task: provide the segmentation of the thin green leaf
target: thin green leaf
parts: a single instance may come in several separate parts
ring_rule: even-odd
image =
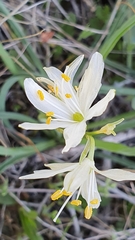
[[[99,52],[103,55],[104,59],[105,59],[112,50],[123,35],[127,32],[134,26],[135,26],[135,15],[134,15],[128,19],[125,23],[123,23],[121,27],[113,33],[110,37],[105,40],[100,49]]]
[[[17,120],[21,122],[26,121],[34,123],[38,122],[36,120],[30,117],[19,113],[9,112],[0,112],[0,117],[2,120],[7,119]]]
[[[15,64],[9,54],[4,48],[2,44],[0,42],[0,56],[6,67],[9,69],[12,74],[16,74],[17,72],[17,68]]]
[[[122,118],[126,119],[125,120],[124,122],[123,120],[123,124],[122,122],[121,125],[118,126],[118,127],[124,124],[125,122],[126,121],[127,122],[126,120],[129,120],[131,119],[132,122],[132,117],[134,121],[135,115],[135,111],[129,111],[131,112],[124,113],[111,118],[107,118],[99,121],[94,122],[90,122],[88,125],[88,130],[95,128],[98,128],[105,125],[105,124],[116,121]]]
[[[19,147],[8,148],[1,146],[0,147],[0,155],[3,156],[17,156],[22,155],[27,156],[27,154],[33,154],[37,152],[37,148],[39,152],[40,151],[41,151],[45,149],[46,149],[55,145],[55,141],[53,140],[49,140],[51,141],[41,142],[39,143],[31,146],[27,146]]]
[[[25,233],[30,238],[28,239],[35,240],[40,240],[42,239],[41,236],[38,235],[37,230],[36,219],[37,213],[34,211],[33,210],[29,212],[25,211],[25,209],[24,208],[20,208],[19,211],[19,215],[22,225],[23,229]]]
[[[126,95],[127,96],[128,95],[135,96],[135,92],[133,88],[121,87],[117,87],[104,85],[101,87],[100,93],[105,94],[111,89],[114,88],[116,91],[116,95]]]
[[[0,147],[0,151],[1,155],[4,155],[11,156],[0,164],[0,173],[2,173],[7,169],[14,164],[19,162],[23,160],[23,158],[30,156],[36,153],[38,148],[39,151],[42,151],[50,148],[56,145],[56,142],[52,140],[51,141],[43,142],[40,143],[35,145],[36,146],[29,146],[13,148],[5,148],[1,146]]]
[[[135,147],[129,147],[123,144],[108,142],[97,139],[95,139],[96,145],[97,148],[100,149],[105,150],[110,152],[119,154],[127,156],[135,156]]]

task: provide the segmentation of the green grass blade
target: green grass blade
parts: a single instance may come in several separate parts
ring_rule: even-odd
[[[12,59],[9,54],[4,48],[2,44],[0,42],[0,56],[5,65],[10,71],[12,74],[16,74],[18,70],[17,69],[16,65]]]
[[[97,148],[103,150],[109,151],[110,152],[119,154],[127,156],[135,156],[135,147],[129,147],[123,144],[108,142],[97,139],[95,139],[96,145]]]
[[[119,87],[111,86],[103,85],[101,88],[100,93],[102,94],[106,94],[110,89],[114,88],[116,91],[116,95],[123,95],[127,96],[128,95],[135,96],[135,90],[132,88],[123,87]]]
[[[31,64],[32,62],[34,67],[35,66],[38,69],[40,73],[44,74],[44,71],[41,63],[39,59],[34,52],[32,48],[29,44],[29,42],[25,39],[21,39],[20,41],[22,42],[24,46],[27,46],[26,52],[27,52],[31,60]],[[6,21],[9,23],[10,27],[15,35],[17,35],[15,36],[19,38],[21,37],[25,37],[25,33],[24,33],[23,29],[20,24],[17,23],[14,19],[14,17],[9,17],[11,18]],[[6,16],[8,16],[10,13],[1,0],[0,2],[0,7],[1,13],[5,15]]]
[[[135,26],[135,15],[134,15],[128,19],[121,27],[112,34],[112,36],[111,36],[105,40],[100,49],[99,52],[103,55],[104,59],[105,59],[115,46],[121,37],[127,32],[134,26]]]
[[[129,120],[133,118],[134,121],[135,115],[135,111],[129,111],[131,112],[124,113],[111,118],[107,118],[99,121],[92,122],[88,124],[88,128],[89,130],[94,128],[98,128],[103,126],[108,123],[114,122],[122,118],[126,119],[125,120]],[[126,122],[124,121],[119,125],[116,127],[118,127],[124,124]],[[129,121],[125,121],[127,122]]]
[[[26,157],[30,156],[36,153],[38,148],[39,152],[40,151],[46,150],[56,145],[55,141],[51,140],[50,141],[42,142],[33,146],[18,147],[12,148],[5,148],[1,146],[0,147],[0,151],[1,155],[5,156],[5,155],[10,156],[12,157],[10,157],[0,164],[0,173],[2,173],[7,169],[14,164],[19,162],[22,161],[23,158]]]
[[[7,119],[17,120],[21,122],[27,121],[30,122],[34,123],[38,122],[34,119],[30,117],[19,113],[11,112],[2,112],[1,110],[0,115],[0,117],[2,120]]]
[[[10,88],[19,80],[19,77],[17,76],[13,76],[11,77],[6,80],[1,88],[0,95],[0,110],[4,111],[5,110],[5,106],[6,98]]]

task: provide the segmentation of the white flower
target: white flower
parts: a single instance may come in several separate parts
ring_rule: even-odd
[[[80,65],[82,61],[84,56],[82,55],[78,57],[68,66],[66,68],[64,73],[54,67],[44,68],[48,76],[51,80],[45,78],[41,78],[47,85],[47,90],[44,89],[36,83],[30,78],[26,78],[24,82],[24,86],[25,90],[27,96],[30,101],[36,108],[45,113],[47,118],[46,123],[23,123],[18,126],[20,127],[29,130],[54,129],[61,128],[65,129],[63,133],[66,144],[62,152],[68,151],[72,147],[77,146],[81,141],[86,131],[86,121],[101,115],[105,111],[107,107],[109,102],[113,99],[115,95],[115,89],[110,90],[104,98],[91,107],[92,104],[98,93],[101,86],[101,80],[103,72],[104,66],[102,55],[97,52],[92,56],[89,65],[84,74],[82,78],[78,87],[72,85],[74,76]]]
[[[78,206],[81,204],[81,200],[79,200],[79,196],[82,195],[82,196],[86,201],[87,205],[85,209],[84,214],[85,218],[89,219],[91,217],[93,208],[98,208],[100,204],[101,200],[97,187],[96,177],[95,176],[95,172],[116,181],[131,180],[135,180],[135,173],[129,171],[118,169],[113,169],[102,171],[98,170],[95,166],[94,161],[89,159],[90,158],[85,158],[82,162],[78,163],[56,163],[44,165],[50,168],[50,171],[49,169],[45,170],[34,171],[34,174],[32,174],[20,177],[20,179],[39,179],[52,177],[56,175],[61,173],[68,172],[65,177],[64,180],[63,187],[61,190],[57,190],[51,197],[52,200],[56,200],[63,196],[68,196],[58,213],[54,219],[55,222],[65,206],[70,199],[72,198],[71,204],[74,205]]]

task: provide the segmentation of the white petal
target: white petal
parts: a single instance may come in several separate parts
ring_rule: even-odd
[[[23,176],[22,176],[18,179],[39,179],[52,177],[58,174],[73,170],[75,168],[76,164],[75,163],[75,167],[73,164],[68,164],[66,165],[61,168],[59,167],[61,166],[57,166],[57,170],[44,170],[34,171],[34,173],[32,174],[27,175]],[[49,167],[49,165],[53,165],[54,164],[49,164],[47,165],[45,165]]]
[[[79,107],[78,99],[77,99],[75,90],[74,89],[70,81],[68,82],[67,82],[61,77],[62,72],[56,68],[52,67],[48,67],[50,68],[44,68],[47,73],[48,76],[54,81],[58,88],[58,95],[61,100],[66,104],[67,108],[68,109],[73,113],[78,112],[82,113]],[[66,98],[65,94],[70,94],[71,96],[71,98]]]
[[[62,122],[54,121],[52,120],[50,124],[37,123],[33,123],[25,122],[21,124],[19,124],[19,127],[23,129],[30,130],[40,130],[51,129],[64,128],[70,125],[69,124],[68,122],[64,122],[60,121]]]
[[[120,169],[111,169],[103,171],[101,171],[97,169],[95,169],[96,172],[106,177],[116,181],[124,181],[128,180],[135,181],[135,173],[128,171]]]
[[[64,129],[64,133],[63,133],[66,144],[66,145],[63,150],[62,152],[66,152],[72,147],[76,147],[81,141],[85,133],[86,129],[86,124],[83,120],[82,122],[75,123],[71,125],[70,125],[66,128]]]
[[[66,105],[70,112],[74,113],[77,112],[81,113],[83,116],[83,113],[80,108],[78,98],[74,88],[73,87],[70,82],[67,82],[62,79],[62,82],[60,88],[59,86],[60,92],[60,97]],[[66,98],[66,96],[64,95],[68,94],[66,93],[71,94],[71,98]]]
[[[77,71],[83,60],[84,56],[85,55],[81,55],[75,59],[70,65],[66,66],[66,68],[64,72],[67,76],[69,76],[71,80],[70,81],[71,85],[73,81],[73,79]]]
[[[31,103],[38,109],[43,112],[54,112],[54,116],[57,118],[62,118],[69,119],[71,118],[71,114],[64,103],[57,98],[53,96],[46,91],[36,83],[35,83],[33,79],[29,78],[26,78],[24,82],[25,91],[28,98]],[[44,100],[40,100],[37,93],[38,89],[39,90],[44,94]]]
[[[80,83],[78,91],[79,101],[80,99],[81,110],[82,108],[85,112],[89,108],[96,97],[98,93],[101,86],[101,81],[103,73],[104,65],[103,58],[101,54],[97,52],[92,56],[89,65],[84,74]]]
[[[114,98],[115,94],[115,90],[113,89],[111,89],[103,99],[102,99],[93,106],[88,110],[88,113],[86,118],[88,119],[86,120],[89,120],[94,117],[100,116],[105,111],[107,107],[109,102]]]
[[[78,164],[79,163],[53,163],[49,164],[45,164],[45,166],[50,168],[52,170],[59,170],[67,168],[69,168],[69,171],[73,170]]]
[[[89,161],[85,160],[81,163],[78,163],[78,164],[73,171],[72,171],[67,174],[66,175],[64,181],[64,189],[68,192],[74,193],[77,189],[81,187],[81,186],[86,180],[89,174],[89,169],[90,171],[89,167],[88,162]]]
[[[98,208],[100,204],[101,200],[100,195],[98,191],[97,186],[96,178],[94,170],[91,169],[91,171],[88,178],[87,179],[84,183],[81,188],[81,193],[82,197],[86,200],[88,206],[92,207],[93,208]],[[96,204],[92,204],[89,202],[95,199],[98,199],[98,203]]]
[[[61,82],[62,77],[61,76],[62,72],[58,69],[54,67],[46,67],[42,68],[44,69],[50,79],[54,81],[56,84],[60,84]]]

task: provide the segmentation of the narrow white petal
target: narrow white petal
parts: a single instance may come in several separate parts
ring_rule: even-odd
[[[46,91],[36,83],[35,83],[33,79],[29,78],[26,78],[24,82],[25,91],[28,98],[31,103],[38,109],[43,112],[50,112],[50,111],[54,112],[54,117],[58,118],[62,118],[69,119],[71,118],[71,114],[69,110],[67,108],[65,104],[57,98],[53,96]],[[44,99],[42,100],[39,98],[37,92],[39,90],[43,93],[44,97]]]
[[[80,83],[78,91],[78,95],[81,107],[81,109],[85,111],[89,108],[96,97],[98,93],[101,86],[101,81],[103,73],[104,65],[103,58],[101,54],[97,52],[92,56],[89,65],[84,74]]]
[[[40,170],[33,173],[34,174],[30,174],[23,176],[22,176],[18,179],[39,179],[52,177],[59,173],[59,171],[57,174],[57,171],[49,170]]]
[[[88,206],[92,207],[93,208],[98,208],[100,204],[101,200],[99,192],[98,193],[96,178],[95,173],[93,169],[92,168],[88,178],[87,179],[84,183],[81,188],[81,192],[82,196],[86,201]],[[98,200],[98,203],[94,204],[89,203],[93,200],[96,199]]]
[[[116,181],[124,181],[128,180],[135,181],[135,173],[125,170],[119,169],[111,169],[103,171],[101,171],[97,169],[95,171],[100,174],[106,177]]]
[[[69,164],[66,165],[60,168],[60,166],[57,166],[57,170],[49,170],[51,169],[46,170],[42,170],[34,171],[34,173],[32,174],[27,175],[23,176],[22,176],[18,179],[39,179],[52,177],[58,174],[70,171],[74,169],[76,165],[75,166],[69,163]],[[50,164],[46,165],[46,166],[50,167],[48,166],[51,165],[51,166],[54,164]]]
[[[62,77],[61,76],[62,72],[58,69],[54,67],[45,67],[42,69],[44,69],[50,79],[53,80],[57,85],[59,83],[60,85]]]
[[[71,80],[70,81],[71,85],[73,81],[75,75],[83,60],[84,56],[85,55],[81,55],[75,59],[70,65],[66,66],[66,68],[64,72],[67,76],[69,76]]]
[[[63,121],[59,122],[55,121],[52,120],[50,124],[38,123],[33,123],[25,122],[21,124],[19,124],[19,127],[23,129],[30,130],[40,130],[51,129],[64,128],[68,126],[70,124],[67,122],[61,122]]]
[[[63,150],[62,152],[66,152],[72,147],[76,147],[81,141],[85,133],[86,129],[86,124],[83,120],[82,122],[75,123],[71,125],[70,125],[66,128],[64,129],[64,133],[63,133],[66,144],[66,145]]]
[[[78,164],[79,163],[52,163],[50,164],[45,164],[45,166],[50,168],[52,170],[59,170],[67,168],[69,168],[69,172],[70,171],[75,168]]]
[[[100,116],[106,109],[110,101],[114,98],[115,94],[115,90],[113,89],[111,89],[103,99],[102,99],[89,109],[88,112],[86,119],[89,120],[93,118],[94,117]]]

